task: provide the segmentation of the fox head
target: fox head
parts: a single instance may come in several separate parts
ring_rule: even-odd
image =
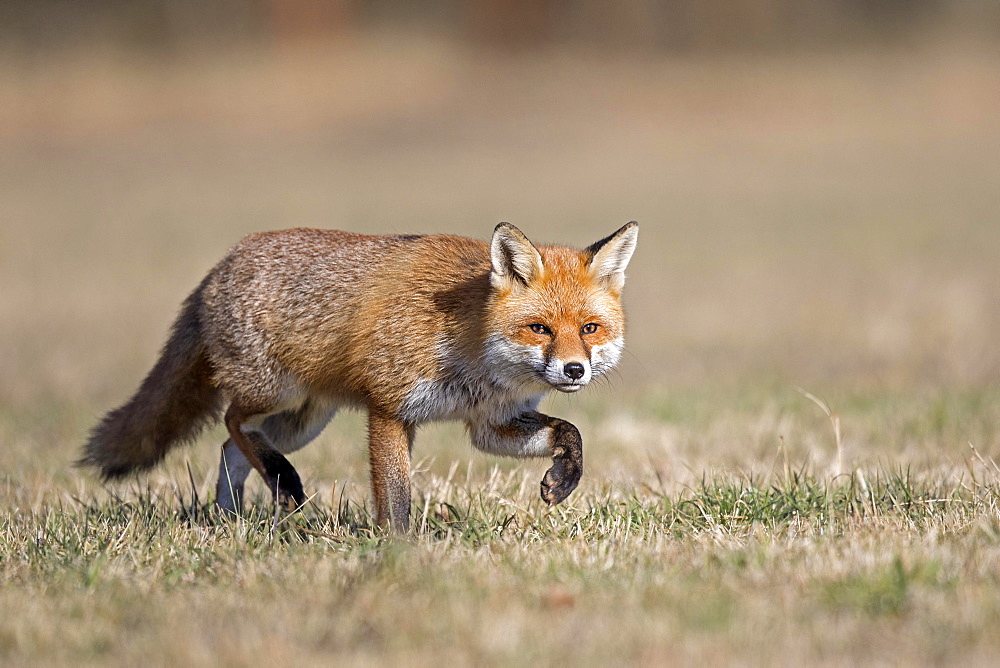
[[[576,392],[616,365],[623,349],[624,317],[620,299],[625,279],[624,272],[636,246],[638,223],[630,222],[611,235],[580,251],[559,247],[536,247],[513,225],[502,223],[496,227],[491,244],[491,316],[487,352],[490,362],[507,378],[520,386],[552,388],[565,392]]]

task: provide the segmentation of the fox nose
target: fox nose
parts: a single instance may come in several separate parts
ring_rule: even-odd
[[[572,380],[577,380],[583,377],[586,373],[585,368],[580,362],[570,362],[563,367],[564,374]]]

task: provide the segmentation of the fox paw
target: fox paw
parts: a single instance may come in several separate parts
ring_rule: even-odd
[[[306,498],[300,479],[296,473],[292,471],[292,475],[280,477],[272,487],[274,497],[278,506],[286,512],[290,513],[296,511],[305,504]]]
[[[548,505],[553,506],[561,502],[577,487],[583,473],[583,457],[582,440],[576,427],[560,419],[553,429],[553,465],[547,470],[540,484],[541,497]]]
[[[305,504],[305,498],[304,493],[294,494],[286,490],[279,490],[276,497],[277,502],[281,509],[289,513],[296,511]]]
[[[556,505],[565,499],[577,486],[582,475],[582,467],[570,459],[557,459],[545,474],[540,484],[541,498],[550,506]]]

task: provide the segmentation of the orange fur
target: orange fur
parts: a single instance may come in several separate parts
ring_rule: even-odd
[[[582,442],[572,424],[534,412],[541,395],[552,388],[574,392],[614,365],[621,349],[625,321],[619,301],[624,271],[635,245],[637,226],[632,223],[581,252],[561,247],[536,248],[514,226],[499,224],[490,244],[457,236],[370,236],[330,230],[299,229],[250,235],[232,249],[189,298],[161,357],[134,398],[104,418],[87,443],[83,462],[99,466],[106,477],[117,477],[155,464],[173,444],[191,438],[225,406],[230,439],[225,445],[218,500],[223,509],[238,511],[244,478],[251,467],[259,471],[283,506],[292,509],[305,500],[298,474],[283,455],[305,445],[343,404],[368,409],[373,491],[378,524],[404,529],[408,526],[410,449],[415,426],[429,420],[465,420],[476,448],[518,456],[552,455],[554,463],[542,483],[542,497],[555,504],[571,492],[582,471]]]

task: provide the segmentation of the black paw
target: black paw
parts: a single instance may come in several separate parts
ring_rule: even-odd
[[[564,500],[577,486],[583,474],[583,457],[582,440],[576,427],[569,423],[561,420],[553,427],[553,465],[547,470],[540,484],[541,498],[552,507]]]
[[[292,471],[291,475],[282,477],[278,479],[275,491],[275,497],[278,504],[285,512],[292,512],[302,507],[306,501],[306,497],[300,480],[296,472]]]
[[[582,475],[582,467],[576,463],[568,460],[556,460],[543,477],[540,486],[542,499],[550,506],[556,505],[565,499],[577,486]]]
[[[306,499],[300,478],[297,472],[288,460],[281,454],[275,450],[262,448],[257,453],[265,468],[266,472],[265,478],[279,507],[288,512],[296,510],[304,504]]]
[[[293,512],[304,505],[306,498],[300,479],[296,471],[290,467],[269,482],[272,495],[279,507],[286,512]]]

